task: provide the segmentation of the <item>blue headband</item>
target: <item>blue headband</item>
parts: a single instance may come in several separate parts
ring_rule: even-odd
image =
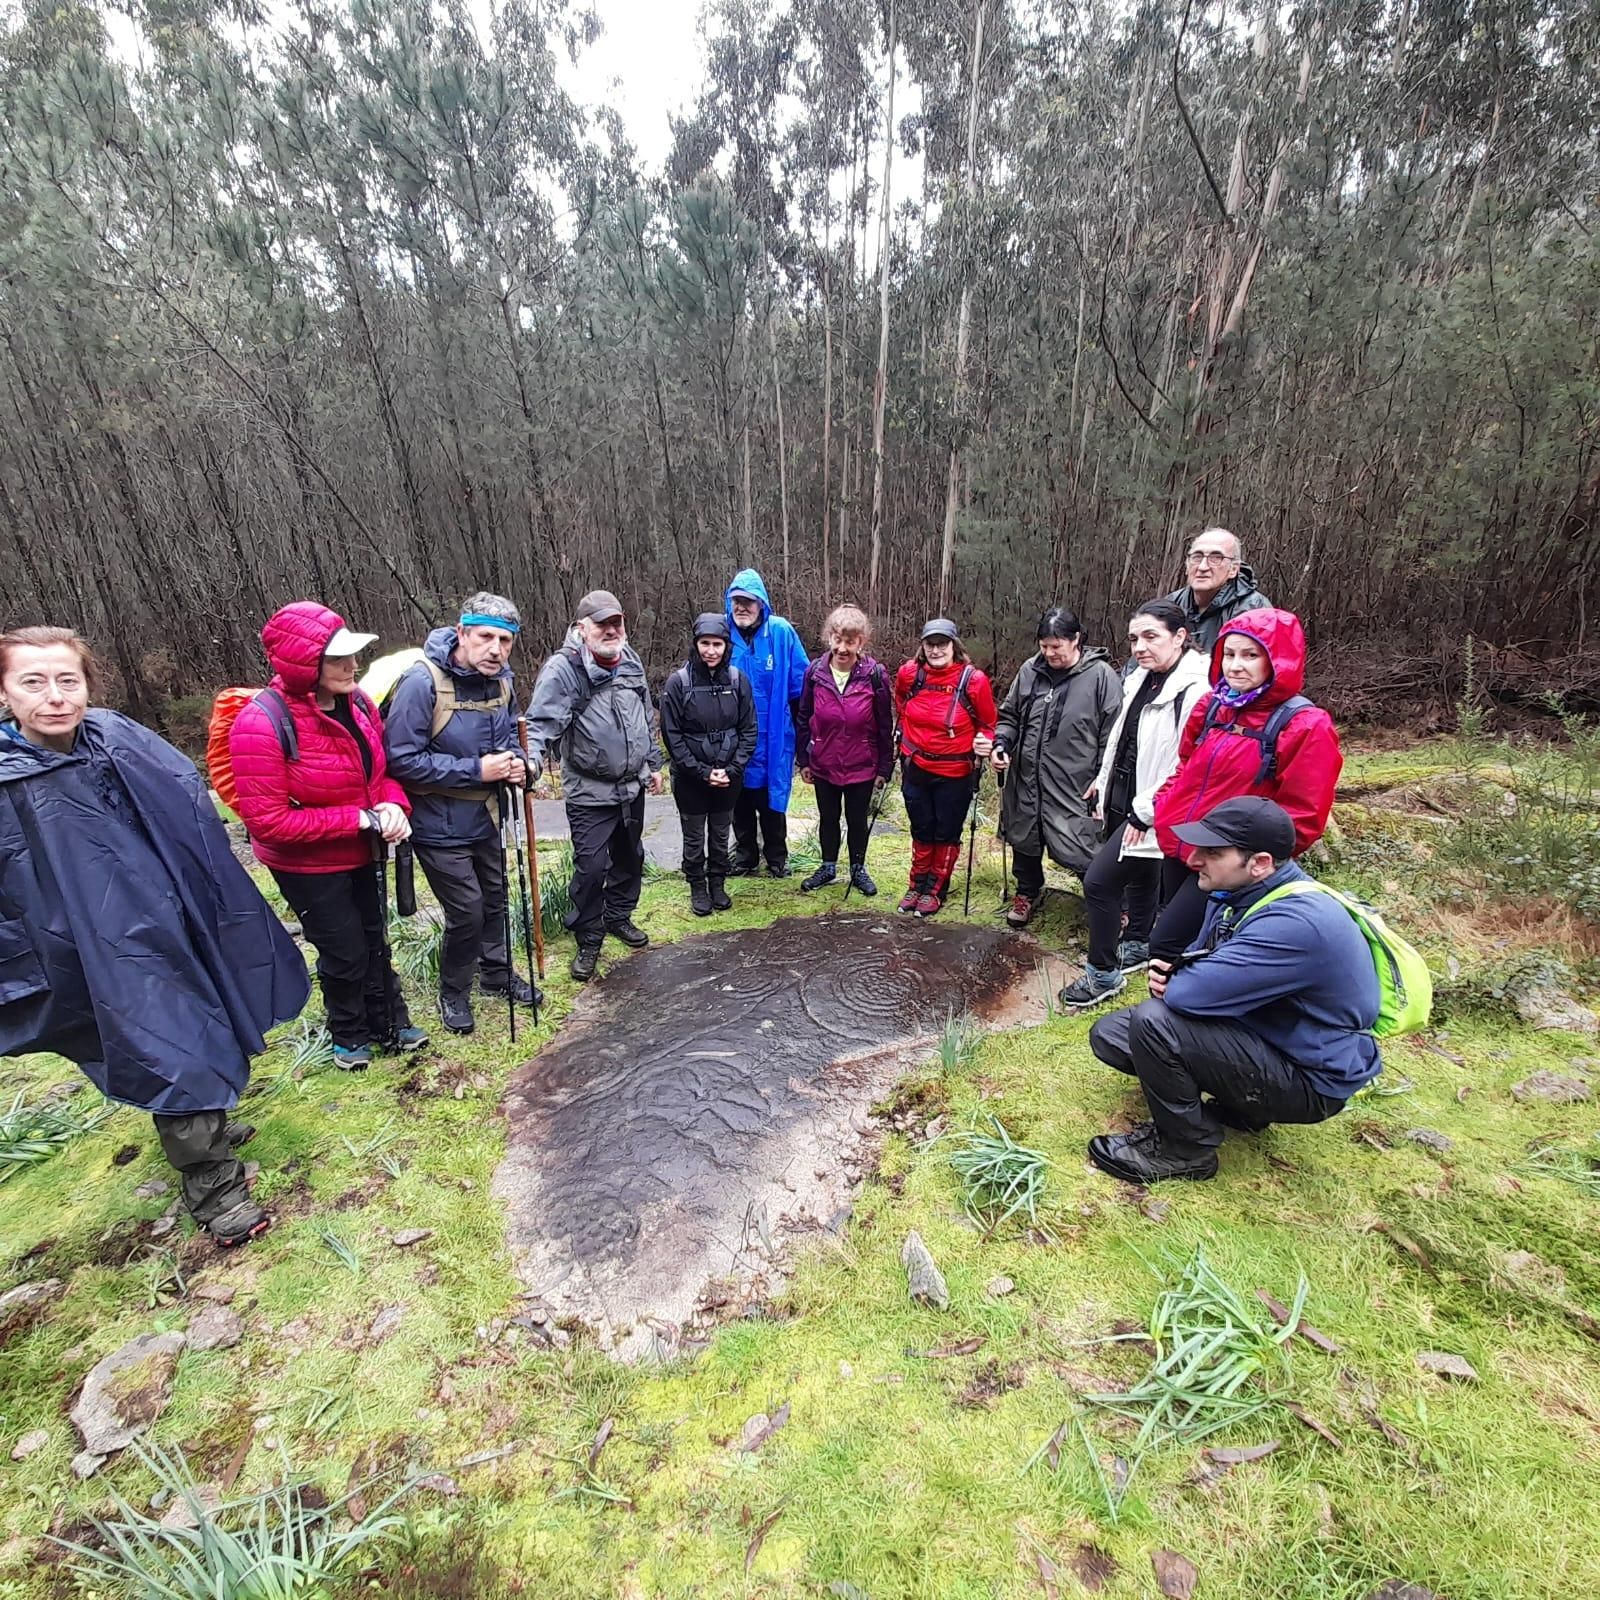
[[[486,626],[501,629],[515,635],[520,634],[520,624],[504,618],[474,613],[462,615],[459,620],[459,626]]]

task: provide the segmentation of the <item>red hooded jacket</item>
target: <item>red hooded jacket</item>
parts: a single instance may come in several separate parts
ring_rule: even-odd
[[[248,705],[235,717],[229,740],[240,817],[249,832],[256,858],[269,868],[300,873],[334,873],[371,864],[371,836],[361,830],[361,812],[392,801],[409,813],[410,803],[401,787],[387,776],[380,713],[360,690],[352,696],[354,714],[371,755],[371,778],[367,776],[359,749],[347,728],[315,703],[324,647],[345,622],[335,611],[312,601],[298,601],[281,608],[262,628],[261,638],[274,675],[271,683],[289,706],[298,740],[297,760],[287,762],[271,719],[257,704]]]
[[[1157,796],[1154,825],[1164,854],[1187,857],[1188,849],[1172,833],[1174,826],[1202,818],[1221,801],[1260,793],[1282,805],[1295,824],[1297,856],[1323,835],[1332,807],[1343,758],[1333,720],[1321,707],[1304,710],[1292,718],[1279,734],[1275,775],[1263,785],[1256,784],[1264,749],[1259,741],[1223,732],[1229,725],[1262,729],[1275,706],[1301,692],[1305,679],[1306,645],[1302,624],[1294,614],[1274,607],[1247,612],[1227,623],[1212,653],[1211,682],[1220,683],[1223,645],[1229,633],[1244,634],[1259,643],[1271,662],[1272,675],[1262,696],[1240,709],[1224,708],[1203,742],[1199,735],[1214,694],[1202,695],[1189,715],[1180,742],[1179,765]]]

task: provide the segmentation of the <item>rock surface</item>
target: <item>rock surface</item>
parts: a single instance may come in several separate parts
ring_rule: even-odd
[[[208,1304],[202,1307],[191,1319],[188,1330],[188,1342],[191,1349],[202,1352],[230,1348],[238,1343],[243,1336],[244,1326],[239,1315],[225,1306]]]
[[[1441,1132],[1427,1128],[1414,1128],[1406,1131],[1404,1137],[1408,1140],[1438,1154],[1444,1154],[1453,1150],[1453,1141]]]
[[[0,1347],[12,1336],[29,1326],[42,1314],[45,1308],[64,1294],[64,1283],[58,1279],[51,1279],[20,1285],[0,1295]]]
[[[1466,1359],[1454,1353],[1435,1351],[1421,1351],[1416,1356],[1417,1366],[1423,1371],[1455,1380],[1473,1382],[1478,1381],[1478,1373]]]
[[[1591,1092],[1589,1086],[1580,1080],[1563,1075],[1547,1069],[1540,1069],[1511,1087],[1513,1096],[1520,1101],[1534,1099],[1557,1105],[1580,1102],[1588,1099]]]
[[[19,1462],[26,1459],[48,1444],[50,1436],[47,1429],[39,1428],[24,1434],[17,1441],[11,1452],[11,1459]]]
[[[941,1310],[948,1309],[949,1297],[946,1281],[936,1265],[928,1248],[917,1231],[912,1229],[902,1247],[901,1260],[907,1271],[908,1293],[912,1299],[933,1305]]]
[[[1515,998],[1516,1009],[1522,1020],[1535,1029],[1566,1031],[1587,1034],[1600,1032],[1600,1016],[1562,992],[1547,986],[1538,986],[1520,991]]]
[[[188,1340],[182,1332],[142,1333],[95,1365],[87,1376],[69,1414],[84,1443],[84,1456],[94,1455],[103,1458],[125,1447],[157,1418],[168,1404],[177,1358]]]
[[[409,1248],[425,1241],[433,1236],[433,1230],[425,1228],[409,1228],[396,1231],[392,1236],[392,1243],[399,1248]]]

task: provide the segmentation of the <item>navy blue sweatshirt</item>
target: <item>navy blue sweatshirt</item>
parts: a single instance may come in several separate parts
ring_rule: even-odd
[[[1168,1007],[1185,1016],[1227,1018],[1254,1031],[1289,1059],[1321,1095],[1344,1101],[1378,1074],[1382,1065],[1376,1041],[1368,1031],[1377,1019],[1380,993],[1370,949],[1350,913],[1329,895],[1303,893],[1286,896],[1244,917],[1243,913],[1274,887],[1309,876],[1292,861],[1247,890],[1213,894],[1195,951],[1203,952],[1173,975],[1164,994]]]

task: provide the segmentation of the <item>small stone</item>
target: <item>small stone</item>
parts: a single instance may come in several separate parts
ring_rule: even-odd
[[[12,1335],[30,1325],[40,1316],[47,1305],[60,1298],[64,1291],[63,1280],[53,1278],[24,1284],[0,1294],[0,1346]]]
[[[85,1378],[70,1415],[83,1440],[86,1454],[106,1456],[123,1448],[158,1418],[170,1399],[172,1379],[179,1353],[187,1342],[185,1333],[140,1334],[96,1365]]]
[[[200,1352],[230,1348],[238,1343],[243,1336],[244,1325],[238,1314],[222,1305],[204,1305],[191,1319],[188,1330],[189,1347]]]
[[[198,1529],[201,1516],[209,1517],[219,1509],[223,1499],[221,1490],[216,1484],[204,1483],[195,1486],[192,1496],[180,1495],[174,1498],[160,1519],[160,1525],[170,1530],[181,1531]]]
[[[468,1177],[464,1177],[459,1180],[459,1187],[465,1192],[473,1192],[476,1188],[475,1180]]]
[[[1515,1007],[1521,1019],[1535,1029],[1565,1031],[1588,1034],[1600,1032],[1600,1017],[1565,994],[1549,986],[1537,986],[1520,992],[1515,996]]]
[[[1417,1354],[1416,1363],[1422,1371],[1461,1381],[1478,1381],[1478,1373],[1463,1357],[1449,1352],[1423,1351]]]
[[[1001,1274],[989,1280],[985,1287],[985,1291],[991,1298],[1000,1298],[1015,1292],[1015,1283],[1008,1277]]]
[[[236,1295],[236,1287],[230,1284],[208,1282],[194,1287],[191,1292],[197,1298],[222,1306],[230,1305]]]
[[[81,1481],[86,1480],[97,1472],[107,1459],[108,1455],[98,1454],[87,1449],[74,1456],[71,1465],[72,1474]]]
[[[1579,1056],[1569,1060],[1568,1065],[1570,1069],[1590,1076],[1600,1073],[1600,1057]]]
[[[842,1360],[839,1363],[839,1375],[841,1379],[850,1380],[854,1375],[854,1369],[850,1363]]]
[[[388,1305],[379,1312],[372,1324],[367,1336],[367,1345],[374,1346],[383,1343],[398,1329],[406,1310],[405,1303]]]
[[[551,1343],[555,1349],[565,1350],[571,1346],[572,1340],[571,1334],[560,1328],[551,1330],[550,1337]]]
[[[416,1479],[416,1487],[429,1490],[448,1497],[457,1497],[461,1492],[454,1478],[442,1473],[430,1473]]]
[[[1513,1085],[1511,1091],[1514,1097],[1520,1101],[1534,1099],[1557,1105],[1581,1102],[1590,1098],[1590,1087],[1581,1081],[1546,1069],[1540,1069],[1525,1079]]]
[[[541,1306],[531,1306],[526,1313],[527,1319],[532,1323],[541,1326],[548,1324],[550,1320],[550,1315],[547,1309]]]
[[[1407,1130],[1404,1135],[1406,1139],[1438,1154],[1447,1154],[1453,1147],[1453,1141],[1447,1136],[1433,1129],[1419,1127]]]
[[[392,1242],[398,1248],[409,1248],[425,1241],[433,1236],[433,1230],[425,1228],[408,1228],[396,1231],[392,1235]]]
[[[171,1192],[171,1186],[165,1179],[155,1178],[137,1186],[134,1192],[136,1197],[147,1200],[163,1197]]]
[[[1384,1582],[1366,1596],[1364,1600],[1440,1600],[1435,1592],[1422,1586],[1397,1579],[1392,1579]]]
[[[918,1231],[912,1229],[902,1247],[901,1260],[907,1271],[909,1296],[914,1300],[919,1300],[945,1311],[950,1303],[947,1285]]]
[[[162,1238],[173,1230],[176,1225],[176,1218],[171,1215],[164,1215],[151,1222],[149,1236],[153,1239]]]
[[[21,1462],[48,1444],[50,1436],[48,1430],[41,1428],[30,1431],[19,1438],[11,1453],[11,1460]]]

